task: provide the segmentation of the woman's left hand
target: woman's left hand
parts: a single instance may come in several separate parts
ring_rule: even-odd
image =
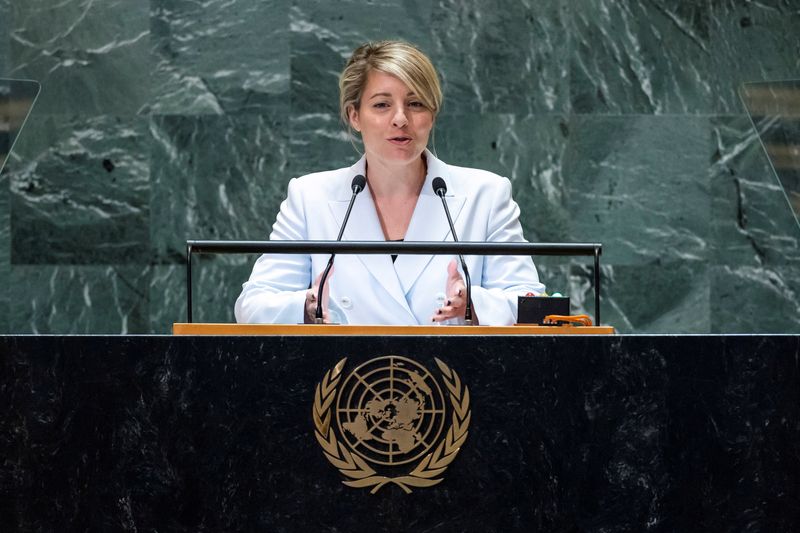
[[[456,261],[454,258],[448,265],[448,275],[446,285],[446,300],[443,306],[435,310],[432,320],[435,323],[440,323],[450,319],[462,319],[465,317],[466,305],[466,285],[461,275],[458,270]]]

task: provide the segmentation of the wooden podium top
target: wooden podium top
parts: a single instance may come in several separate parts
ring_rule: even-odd
[[[504,326],[426,326],[348,325],[298,325],[203,323],[173,323],[173,335],[217,335],[221,336],[240,335],[299,336],[329,335],[348,336],[428,336],[451,335],[609,335],[616,334],[612,326],[546,326],[526,325]]]

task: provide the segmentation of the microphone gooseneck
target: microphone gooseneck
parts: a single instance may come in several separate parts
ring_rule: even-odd
[[[447,187],[443,178],[439,177],[435,177],[432,182],[432,187],[435,193],[441,199],[454,241],[458,243],[458,239],[445,197],[447,191]],[[466,325],[472,325],[473,321],[472,314],[471,287],[471,282],[468,269],[462,254],[458,255],[463,270],[466,284],[466,298],[465,321]]]
[[[360,174],[354,177],[351,184],[352,195],[336,241],[341,241],[348,220],[357,195],[364,190],[366,183],[366,177]],[[332,253],[320,279],[320,283],[318,288],[317,303],[315,311],[315,324],[324,324],[322,304],[322,296],[325,283],[334,262],[335,254]]]

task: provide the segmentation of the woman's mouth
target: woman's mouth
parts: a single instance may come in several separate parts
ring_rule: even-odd
[[[387,139],[392,143],[398,145],[406,145],[410,143],[412,139],[410,137],[406,136],[398,136]]]

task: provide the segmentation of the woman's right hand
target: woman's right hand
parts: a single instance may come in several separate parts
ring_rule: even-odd
[[[309,324],[315,323],[317,303],[317,299],[322,273],[319,274],[315,280],[311,288],[306,291],[304,314],[304,323]],[[334,268],[332,267],[327,277],[322,297],[322,309],[323,323],[330,323],[328,311],[330,282],[334,272]]]

